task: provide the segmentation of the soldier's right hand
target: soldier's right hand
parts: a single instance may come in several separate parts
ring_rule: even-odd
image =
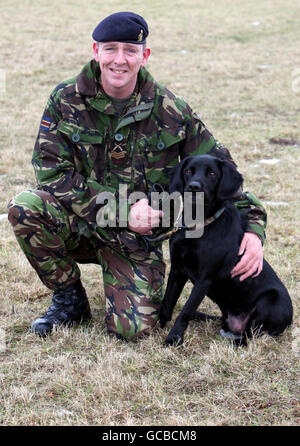
[[[128,224],[128,228],[133,231],[143,235],[151,235],[153,234],[151,230],[152,227],[158,227],[160,219],[163,215],[163,211],[153,209],[149,204],[148,199],[141,199],[131,206],[129,213]]]

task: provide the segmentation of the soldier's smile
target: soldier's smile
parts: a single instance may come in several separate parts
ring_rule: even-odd
[[[114,74],[118,76],[125,76],[123,75],[127,73],[127,71],[125,70],[121,70],[110,68],[110,71]]]
[[[118,70],[111,68],[110,70],[117,74],[122,74],[126,72],[125,70]]]

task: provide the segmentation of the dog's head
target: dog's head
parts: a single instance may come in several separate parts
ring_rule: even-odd
[[[198,155],[200,156],[187,157],[180,162],[173,170],[169,186],[169,193],[177,191],[183,195],[184,192],[203,192],[205,205],[220,203],[233,197],[243,183],[243,178],[232,163],[209,155]]]

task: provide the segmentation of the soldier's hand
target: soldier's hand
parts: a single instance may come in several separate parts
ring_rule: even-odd
[[[250,276],[255,277],[259,275],[262,269],[263,265],[263,249],[261,241],[259,237],[255,233],[246,232],[243,238],[240,246],[239,255],[242,255],[241,259],[235,266],[231,272],[231,277],[234,277],[240,275],[240,282]]]
[[[129,229],[140,234],[145,235],[152,235],[151,227],[158,227],[160,218],[164,215],[162,211],[153,209],[149,204],[146,198],[138,201],[133,205],[131,207],[129,212],[128,225]]]

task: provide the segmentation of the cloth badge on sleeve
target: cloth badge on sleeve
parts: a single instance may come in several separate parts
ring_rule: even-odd
[[[51,122],[52,124],[52,119],[48,118],[43,118],[40,125],[40,129],[43,130],[48,131],[50,130]]]

